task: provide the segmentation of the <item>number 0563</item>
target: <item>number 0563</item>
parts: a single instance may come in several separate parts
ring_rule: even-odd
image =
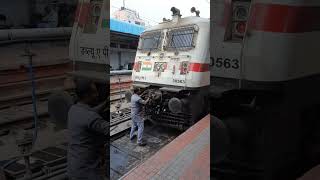
[[[239,69],[240,65],[239,64],[239,60],[237,59],[221,58],[216,58],[210,57],[210,65],[215,67],[218,68],[223,68],[228,69],[230,68],[235,69]]]

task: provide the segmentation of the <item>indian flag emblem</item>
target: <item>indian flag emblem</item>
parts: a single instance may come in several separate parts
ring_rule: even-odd
[[[152,63],[150,62],[143,62],[142,67],[142,71],[151,71],[152,69]]]

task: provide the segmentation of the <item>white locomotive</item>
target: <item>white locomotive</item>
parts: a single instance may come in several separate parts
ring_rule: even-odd
[[[211,173],[227,179],[296,179],[307,169],[320,163],[320,132],[319,114],[320,95],[320,61],[318,60],[320,35],[319,27],[320,5],[319,1],[286,0],[216,0],[211,2],[211,39],[210,43],[211,57],[211,80],[210,99],[212,108],[210,113],[222,120],[218,122],[220,130],[224,127],[225,131],[220,134],[229,135],[222,138],[212,145],[214,148],[228,144],[227,139],[229,138],[230,144],[226,159],[213,165],[215,171]],[[232,174],[226,172],[237,172]],[[223,137],[218,135],[214,137]]]
[[[312,1],[308,3],[297,0],[287,0],[283,1],[279,0],[267,0],[262,2],[258,2],[247,0],[217,0],[212,2],[211,33],[212,34],[210,43],[211,53],[211,76],[212,94],[216,96],[220,96],[228,92],[233,91],[240,94],[244,91],[254,91],[281,90],[282,85],[307,77],[316,76],[320,74],[320,63],[317,59],[318,54],[317,45],[319,42],[319,24],[316,20],[319,16],[318,8],[320,4],[316,1]],[[254,97],[247,99],[252,102]]]
[[[135,61],[132,77],[134,87],[139,87],[147,93],[152,94],[152,101],[146,108],[146,114],[154,123],[181,129],[187,128],[202,116],[206,114],[207,103],[210,82],[209,59],[209,46],[210,32],[209,19],[199,17],[199,12],[192,7],[192,12],[196,12],[197,16],[186,17],[182,18],[179,10],[174,7],[170,10],[174,13],[172,20],[165,20],[159,24],[148,29],[141,35]]]

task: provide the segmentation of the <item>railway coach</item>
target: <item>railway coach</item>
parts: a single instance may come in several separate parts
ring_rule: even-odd
[[[69,49],[69,58],[73,63],[73,71],[69,73],[71,81],[67,81],[68,88],[74,88],[72,83],[68,83],[77,78],[85,78],[93,80],[95,83],[99,92],[99,103],[107,100],[109,96],[109,87],[108,89],[109,81],[109,52],[110,36],[109,23],[108,19],[109,15],[109,3],[105,0],[79,0],[75,15],[75,19],[70,40]],[[77,97],[73,97],[70,93],[58,91],[53,93],[49,98],[48,105],[49,114],[53,120],[64,128],[66,127],[68,110],[71,105],[76,101]],[[103,115],[107,120],[109,117],[109,112],[106,110]]]

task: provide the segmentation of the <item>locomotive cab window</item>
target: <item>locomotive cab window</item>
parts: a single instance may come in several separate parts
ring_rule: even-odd
[[[161,44],[162,40],[161,32],[153,32],[155,33],[151,33],[145,34],[141,36],[139,44],[138,49],[144,51],[148,51],[157,50],[161,48]]]
[[[167,49],[172,50],[176,49],[183,50],[189,49],[195,47],[193,41],[194,43],[195,32],[196,32],[194,28],[192,27],[188,27],[186,28],[174,29],[169,31],[168,34],[168,42]]]

